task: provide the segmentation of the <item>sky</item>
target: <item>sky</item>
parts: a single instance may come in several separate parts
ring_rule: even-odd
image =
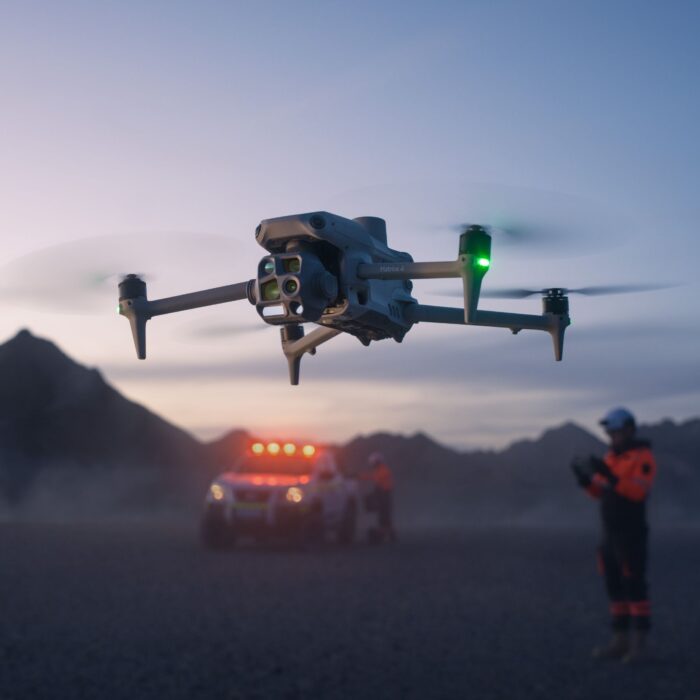
[[[694,2],[229,2],[0,2],[0,7],[0,341],[25,328],[54,341],[78,362],[98,367],[119,391],[206,440],[239,426],[262,435],[336,441],[377,430],[411,433],[421,430],[457,448],[497,447],[570,419],[594,429],[597,418],[613,405],[626,404],[645,422],[700,414],[700,313],[698,306],[700,139],[698,4]],[[567,334],[564,362],[555,364],[547,334],[417,324],[400,345],[388,340],[364,348],[354,337],[340,336],[303,361],[301,385],[290,387],[276,329],[265,327],[246,301],[159,318],[149,324],[149,360],[136,361],[126,320],[116,316],[114,285],[85,288],[90,275],[148,272],[151,299],[252,278],[263,251],[254,241],[254,228],[262,219],[322,209],[346,216],[378,215],[388,220],[389,245],[422,260],[454,260],[458,241],[448,225],[492,215],[500,214],[559,229],[570,248],[495,246],[485,287],[655,283],[678,285],[648,294],[571,298],[572,325]],[[422,303],[460,304],[440,294],[450,287],[440,280],[415,284]],[[483,300],[480,307],[538,314],[538,299],[522,301]]]

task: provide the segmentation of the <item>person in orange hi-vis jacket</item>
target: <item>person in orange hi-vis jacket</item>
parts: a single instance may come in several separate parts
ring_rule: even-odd
[[[646,576],[648,539],[646,504],[658,468],[649,442],[637,439],[635,417],[625,408],[612,409],[600,422],[610,439],[610,448],[603,460],[592,456],[586,463],[575,459],[572,466],[579,484],[591,496],[600,501],[603,530],[603,537],[598,553],[599,568],[604,578],[610,605],[610,612],[613,636],[607,645],[594,649],[594,657],[619,659],[627,663],[645,658],[646,642],[651,622],[651,610]]]

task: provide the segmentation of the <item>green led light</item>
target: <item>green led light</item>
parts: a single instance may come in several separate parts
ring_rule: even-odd
[[[490,260],[487,258],[481,257],[476,260],[476,264],[481,267],[486,268],[490,267]]]

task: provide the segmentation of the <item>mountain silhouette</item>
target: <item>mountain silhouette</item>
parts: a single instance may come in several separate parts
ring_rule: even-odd
[[[422,434],[403,436],[379,433],[354,439],[346,445],[337,448],[341,461],[355,469],[366,462],[370,452],[380,451],[393,467],[397,478],[396,492],[399,515],[405,523],[415,522],[427,526],[433,523],[440,526],[499,522],[520,525],[570,525],[589,521],[597,516],[594,502],[576,487],[569,466],[574,457],[602,456],[607,448],[601,440],[573,422],[545,430],[538,438],[518,441],[502,450],[459,452],[439,444]],[[651,518],[658,523],[678,524],[697,519],[700,508],[700,419],[679,423],[667,420],[655,425],[640,425],[639,436],[651,440],[660,468],[650,503]]]
[[[23,330],[0,347],[0,490],[9,503],[20,502],[40,481],[51,482],[55,488],[65,483],[65,491],[94,475],[105,477],[117,472],[125,477],[120,483],[129,486],[121,496],[134,502],[149,503],[178,496],[181,492],[197,482],[189,472],[201,451],[201,445],[186,432],[175,427],[141,406],[128,400],[104,381],[98,370],[85,368],[69,358],[52,343]],[[118,480],[107,479],[104,487],[113,490],[121,485]]]
[[[86,368],[66,356],[55,345],[24,330],[0,346],[0,502],[19,509],[31,503],[37,512],[92,514],[199,508],[209,480],[218,472],[230,467],[253,438],[247,431],[233,430],[218,440],[205,444],[139,405],[127,399],[105,381],[98,370]],[[401,524],[440,527],[493,522],[542,525],[584,522],[595,517],[593,502],[575,486],[569,467],[572,457],[605,453],[605,444],[581,426],[570,422],[545,430],[537,439],[520,440],[501,450],[458,451],[437,442],[423,432],[408,436],[380,432],[355,438],[343,445],[331,446],[347,474],[358,474],[372,452],[381,452],[395,471],[397,512]],[[640,434],[652,440],[660,468],[651,506],[656,518],[663,522],[686,521],[700,512],[700,418],[678,423],[668,420],[640,428]]]
[[[233,429],[220,438],[212,442],[207,445],[207,452],[206,463],[218,472],[231,468],[239,455],[246,450],[253,440],[253,438],[249,432],[245,430]]]

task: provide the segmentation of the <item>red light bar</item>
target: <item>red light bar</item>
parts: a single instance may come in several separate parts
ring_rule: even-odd
[[[304,457],[309,458],[313,457],[316,453],[316,447],[309,444],[304,445],[303,447],[290,442],[282,444],[278,442],[272,442],[265,444],[261,442],[254,442],[250,448],[252,453],[258,457],[266,453],[273,456],[277,456],[281,453],[289,457],[297,455],[300,451]]]

